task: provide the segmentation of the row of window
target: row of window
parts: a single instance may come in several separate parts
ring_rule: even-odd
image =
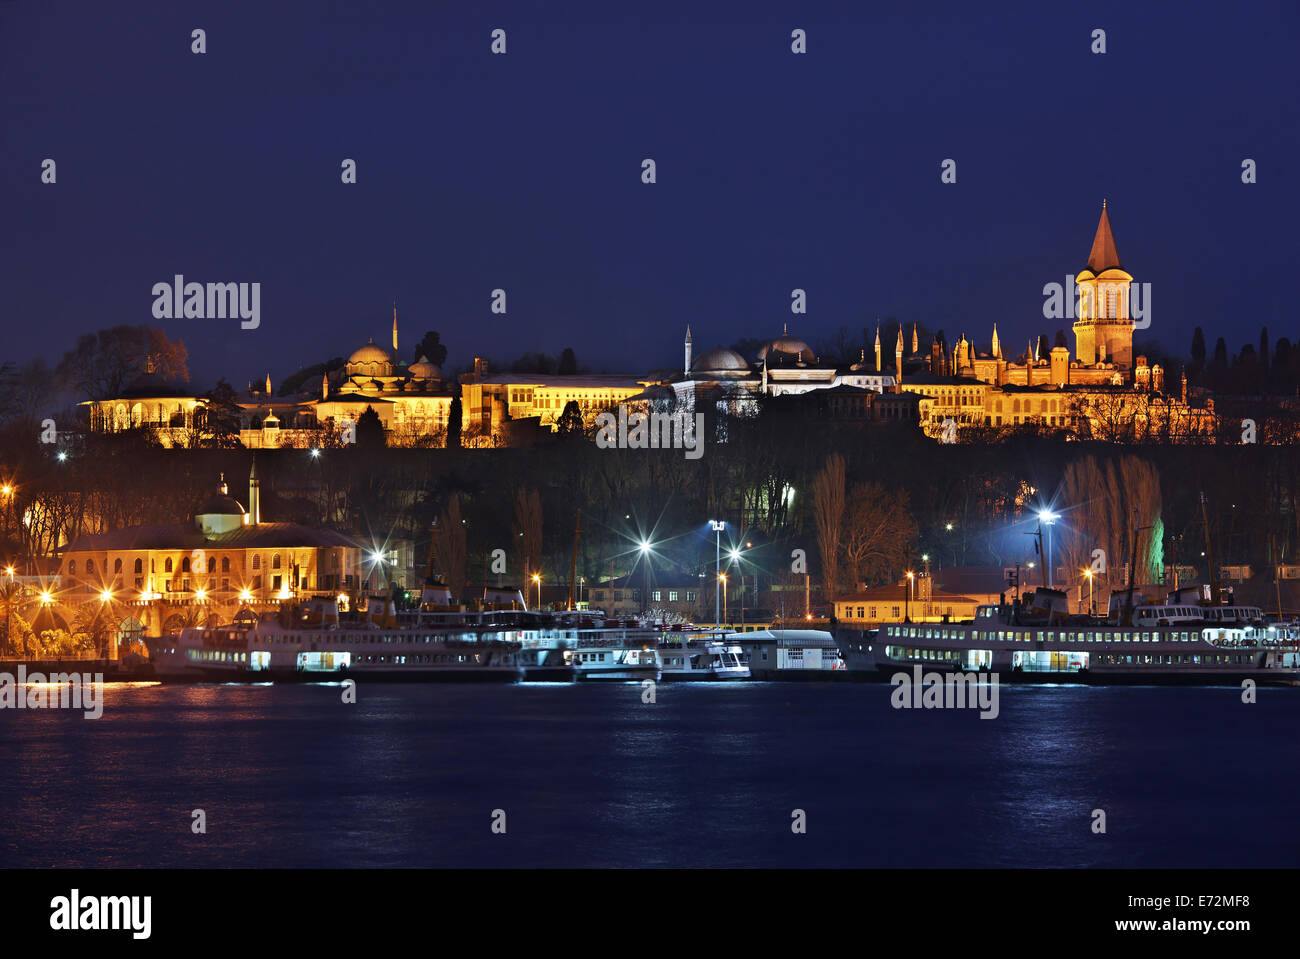
[[[200,564],[194,564],[189,556],[180,559],[180,571],[186,573],[203,571]],[[207,573],[213,573],[217,571],[218,558],[210,555],[206,560]],[[69,558],[67,568],[68,575],[77,575],[79,568],[78,560]],[[231,566],[230,556],[221,556],[220,561],[221,572],[225,573],[230,572]],[[283,564],[280,553],[272,554],[271,568],[277,570],[282,568]],[[167,557],[164,561],[164,573],[171,573],[176,569],[173,557]],[[83,567],[86,574],[95,574],[95,559],[86,559]],[[340,568],[340,555],[336,552],[330,552],[330,567],[336,569]],[[262,569],[262,558],[260,554],[254,554],[252,558],[252,570]],[[113,565],[113,574],[121,574],[123,570],[123,562],[121,558],[116,558]],[[134,562],[134,574],[143,574],[143,558],[136,558]],[[151,558],[150,567],[151,574],[157,572],[157,561]],[[108,568],[108,559],[103,560],[103,571],[107,576]],[[305,566],[309,564],[304,560],[301,565]]]
[[[1200,631],[1151,632],[1147,631],[1032,630],[1007,631],[973,630],[921,627],[889,626],[886,635],[937,640],[973,641],[1001,641],[1093,643],[1108,642],[1198,642],[1202,639]]]

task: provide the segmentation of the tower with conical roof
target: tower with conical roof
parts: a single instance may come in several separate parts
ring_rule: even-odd
[[[1076,278],[1077,296],[1076,322],[1073,327],[1076,337],[1076,357],[1081,364],[1091,365],[1108,358],[1117,368],[1126,370],[1132,367],[1133,325],[1129,310],[1129,288],[1134,279],[1123,268],[1117,249],[1108,214],[1106,200],[1103,206],[1086,267]]]
[[[692,336],[689,323],[686,330],[684,349],[684,377],[689,378],[691,373],[692,357]]]
[[[877,374],[882,372],[882,347],[880,335],[880,329],[878,324],[876,332],[874,347],[875,355],[875,366]]]

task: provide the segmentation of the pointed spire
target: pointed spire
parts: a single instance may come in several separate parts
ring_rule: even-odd
[[[788,323],[783,323],[783,336],[788,336]]]
[[[914,321],[913,327],[912,342],[912,353],[918,352],[919,346],[917,325]]]
[[[268,371],[266,375],[265,384],[265,392],[269,397],[272,391],[271,379]]]
[[[877,327],[875,339],[875,344],[878,348],[881,344],[880,331],[879,323]]]
[[[1109,219],[1105,200],[1103,200],[1103,207],[1086,267],[1095,274],[1099,274],[1105,270],[1115,268],[1122,269],[1122,264],[1118,254]]]
[[[992,345],[991,354],[994,359],[1001,359],[1001,348],[996,326],[995,322],[993,328]]]
[[[690,343],[692,342],[692,336],[691,331],[689,323],[686,330],[686,335],[685,342]]]
[[[397,301],[394,297],[393,306],[392,345],[394,353],[394,358],[396,361],[396,354],[398,350],[398,332],[397,309]]]

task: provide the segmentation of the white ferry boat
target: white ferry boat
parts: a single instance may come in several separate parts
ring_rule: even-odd
[[[1259,608],[1228,606],[1206,607],[1180,602],[1141,605],[1125,610],[1113,595],[1111,614],[1106,621],[1069,615],[1066,593],[1041,587],[1024,602],[978,606],[974,621],[943,623],[887,623],[872,631],[837,629],[835,635],[854,679],[885,679],[918,665],[930,672],[988,671],[999,673],[1001,681],[1051,683],[1115,684],[1239,684],[1248,678],[1260,685],[1300,685],[1300,641],[1292,628],[1266,624]]]
[[[666,632],[661,636],[659,650],[662,667],[662,679],[666,681],[713,681],[746,680],[751,678],[750,667],[746,661],[743,647],[721,636]]]
[[[605,639],[587,640],[566,652],[568,660],[574,668],[576,681],[607,681],[639,682],[646,680],[659,680],[661,673],[661,665],[657,646],[652,634],[648,644],[638,646],[621,639]]]
[[[505,637],[511,624],[498,622],[496,613],[416,613],[397,616],[390,601],[369,617],[340,618],[337,601],[310,600],[307,604],[225,627],[183,629],[178,635],[145,639],[156,677],[172,681],[258,682],[276,681],[323,682],[350,678],[398,681],[450,681],[515,682],[524,676],[520,642]]]
[[[503,634],[503,638],[520,641],[526,681],[584,681],[594,679],[626,680],[652,678],[649,657],[641,655],[647,648],[653,651],[657,642],[657,632],[635,621],[608,620],[601,611],[571,611],[555,613],[532,613],[520,618],[518,630]]]

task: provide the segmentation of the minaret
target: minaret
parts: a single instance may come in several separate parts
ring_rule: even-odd
[[[392,344],[394,355],[394,363],[398,362],[398,328],[396,300],[394,298],[393,311]]]
[[[322,400],[327,399],[328,397],[328,374],[322,374]]]
[[[265,380],[265,391],[269,398],[271,394],[272,390],[271,379],[268,371]]]
[[[247,513],[249,525],[258,525],[260,521],[260,482],[256,473],[256,460],[254,456],[250,470],[249,483],[249,504]]]
[[[880,329],[878,324],[874,343],[876,372],[879,373],[882,371],[882,346],[880,336]]]
[[[688,379],[691,373],[692,357],[692,336],[690,328],[688,323],[685,339],[685,345],[684,374]]]
[[[895,392],[901,392],[903,362],[903,354],[904,344],[901,324],[900,324],[897,337],[896,348],[896,363]]]
[[[914,321],[911,348],[912,355],[915,355],[919,350],[919,345],[917,325]]]
[[[996,323],[994,323],[993,330],[991,354],[993,359],[1002,359],[1000,343],[996,327]]]
[[[1026,368],[1026,386],[1033,386],[1033,380],[1034,364],[1036,360],[1036,348],[1032,340],[1029,342],[1029,350],[1027,351]]]

